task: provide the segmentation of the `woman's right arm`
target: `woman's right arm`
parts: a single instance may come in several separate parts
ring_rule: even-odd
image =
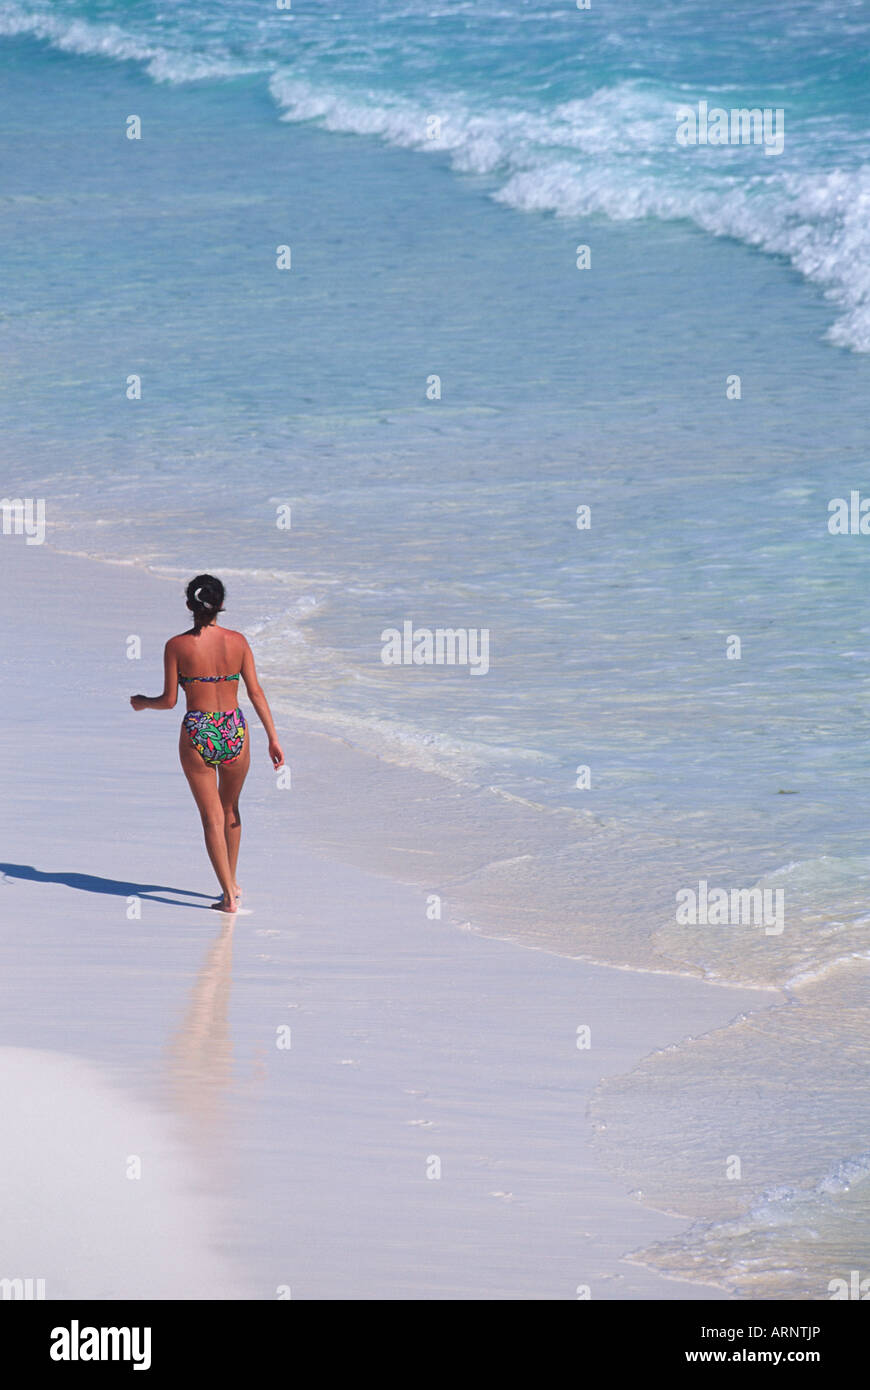
[[[165,644],[164,655],[164,690],[160,696],[150,697],[139,694],[130,697],[130,702],[134,710],[139,711],[146,709],[170,709],[175,707],[178,697],[178,666],[173,637]]]
[[[241,672],[249,698],[267,734],[269,745],[269,755],[275,768],[281,767],[284,763],[284,755],[278,742],[274,723],[267,699],[258,681],[253,654],[249,645],[245,639],[245,649],[241,667]]]

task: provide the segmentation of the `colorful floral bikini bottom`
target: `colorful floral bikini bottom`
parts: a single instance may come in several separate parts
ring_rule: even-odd
[[[246,732],[246,721],[240,708],[214,712],[189,711],[182,722],[194,747],[208,765],[213,766],[234,762],[243,751]]]

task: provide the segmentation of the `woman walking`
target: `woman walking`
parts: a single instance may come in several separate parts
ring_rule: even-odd
[[[284,763],[268,703],[257,678],[253,654],[243,634],[217,626],[225,595],[223,583],[210,575],[199,575],[187,586],[187,606],[193,617],[193,628],[168,640],[164,652],[164,691],[159,697],[133,695],[130,702],[134,710],[174,708],[180,684],[185,690],[188,708],[180,730],[179,756],[201,816],[208,853],[223,895],[212,907],[231,914],[239,908],[241,893],[236,874],[241,832],[239,798],[251,761],[246,721],[238,703],[238,684],[240,677],[267,734],[269,755],[276,770]]]

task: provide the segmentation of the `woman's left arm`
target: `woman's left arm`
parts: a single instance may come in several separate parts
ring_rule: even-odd
[[[176,705],[178,696],[178,666],[172,638],[166,644],[164,651],[164,690],[160,696],[150,697],[139,694],[130,697],[130,702],[134,710],[138,711],[146,709],[170,709]]]

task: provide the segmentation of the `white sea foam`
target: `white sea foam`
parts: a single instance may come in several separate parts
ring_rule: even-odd
[[[854,168],[758,168],[757,152],[742,148],[701,150],[702,158],[687,159],[674,140],[674,111],[685,97],[650,91],[639,84],[622,83],[543,113],[506,108],[477,112],[451,94],[426,106],[377,93],[367,97],[320,90],[281,71],[270,79],[270,89],[286,121],[315,121],[329,130],[378,136],[397,146],[448,154],[456,171],[500,176],[494,198],[518,210],[581,217],[600,215],[613,220],[689,220],[713,236],[731,237],[771,254],[786,256],[803,276],[823,286],[842,312],[827,334],[832,342],[861,351],[870,351],[870,162]],[[427,119],[440,114],[443,123],[436,139],[427,134]]]
[[[0,4],[0,35],[33,37],[66,52],[140,63],[154,81],[175,84],[263,72],[285,121],[314,122],[331,131],[375,136],[397,146],[448,156],[454,170],[495,179],[494,198],[518,210],[581,217],[600,215],[616,220],[690,220],[707,233],[738,239],[769,254],[785,256],[804,277],[823,287],[839,312],[827,335],[835,345],[870,352],[870,155],[852,127],[838,134],[825,123],[791,132],[784,157],[769,162],[758,149],[744,147],[683,150],[675,142],[675,110],[693,96],[682,89],[667,90],[627,80],[546,109],[506,100],[478,108],[468,93],[441,91],[413,98],[378,87],[359,89],[305,79],[278,62],[261,41],[248,42],[244,58],[213,34],[140,35],[113,22],[98,23],[16,3]],[[441,129],[433,138],[427,122],[431,116],[441,117]],[[842,151],[843,167],[832,167],[831,147]]]
[[[175,48],[138,37],[114,23],[95,23],[78,18],[64,18],[48,11],[34,11],[17,4],[8,4],[0,7],[0,35],[8,37],[31,37],[48,43],[58,50],[74,54],[141,63],[155,82],[178,83],[231,76],[261,70],[261,65],[239,62],[217,48],[207,54],[198,54],[185,47]]]

